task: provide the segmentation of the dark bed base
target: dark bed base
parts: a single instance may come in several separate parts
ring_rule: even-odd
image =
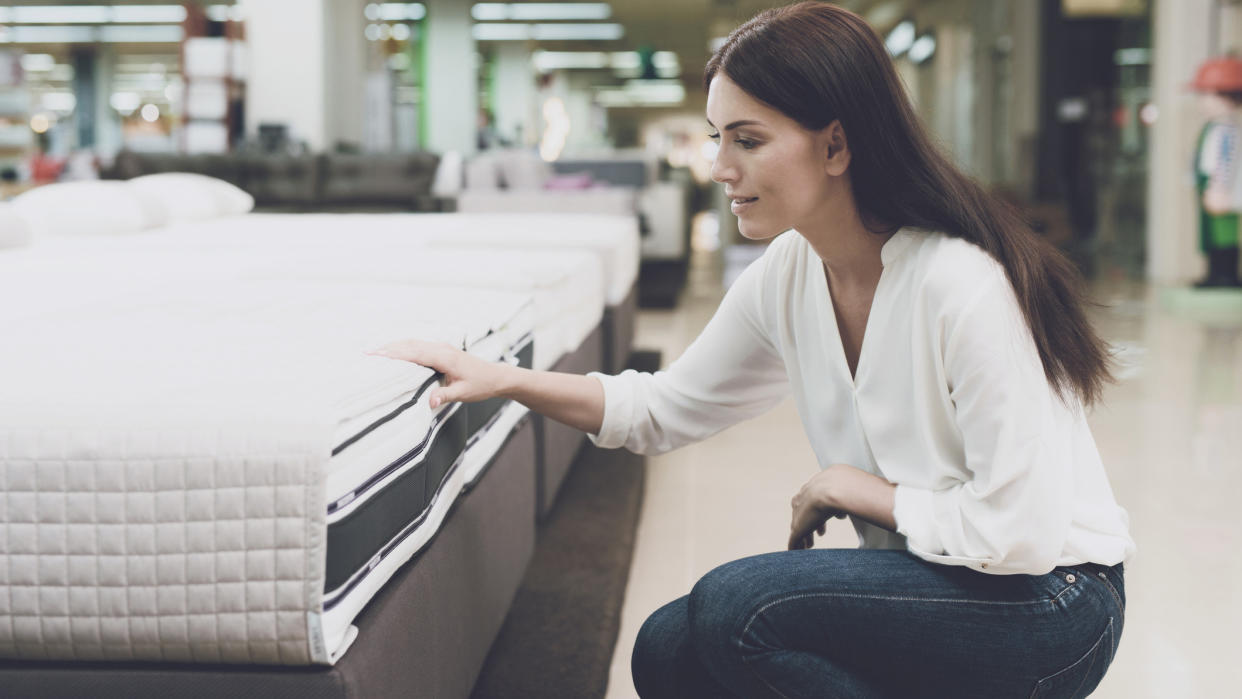
[[[626,297],[619,305],[606,307],[602,324],[604,330],[603,347],[603,372],[611,374],[619,373],[626,368],[633,346],[638,298],[638,288],[636,283]]]
[[[279,699],[321,699],[452,698],[468,696],[517,590],[533,553],[535,536],[535,430],[529,419],[512,435],[476,486],[459,498],[432,542],[379,592],[355,622],[361,633],[342,659],[332,668],[224,666],[146,663],[0,663],[0,696],[26,699],[172,697],[191,699],[243,696]]]
[[[540,520],[551,510],[560,487],[585,439],[585,434],[577,429],[532,413],[532,418],[536,426],[537,480],[536,491],[537,513]],[[582,343],[577,350],[564,356],[552,366],[551,371],[581,374],[601,370],[604,338],[606,324],[602,322]]]

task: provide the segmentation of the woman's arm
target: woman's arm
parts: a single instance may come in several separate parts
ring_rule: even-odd
[[[598,434],[602,426],[605,401],[603,385],[594,377],[559,372],[537,371],[522,368],[510,367],[506,375],[508,380],[500,395],[523,404],[533,411],[567,425],[591,434]]]
[[[599,380],[592,377],[555,372],[537,371],[482,360],[447,344],[425,342],[417,340],[402,340],[375,350],[372,354],[412,362],[444,373],[443,385],[430,393],[429,402],[433,409],[446,402],[475,402],[501,396],[519,402],[536,412],[580,430],[594,434],[600,431],[604,410],[604,390]]]
[[[419,364],[445,373],[445,385],[430,394],[433,408],[445,401],[471,402],[501,396],[521,402],[532,410],[590,434],[597,445],[607,448],[623,447],[642,454],[662,453],[705,438],[735,423],[757,416],[779,403],[790,391],[783,360],[765,331],[760,299],[766,253],[740,275],[703,331],[679,359],[667,369],[653,374],[628,370],[616,376],[597,374],[583,376],[521,369],[484,361],[450,346],[409,340],[391,344],[374,353]]]
[[[846,464],[833,464],[818,473],[804,485],[792,500],[791,532],[788,546],[790,550],[812,548],[814,531],[824,535],[826,521],[831,518],[852,515],[879,527],[895,532],[897,527],[893,514],[896,486],[882,478]]]

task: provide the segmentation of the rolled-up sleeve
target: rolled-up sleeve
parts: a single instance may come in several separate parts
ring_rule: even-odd
[[[764,256],[749,266],[738,278],[701,334],[667,370],[651,373],[628,370],[618,375],[591,374],[602,382],[605,397],[604,416],[599,434],[589,436],[596,445],[609,448],[622,447],[644,455],[662,453],[710,436],[735,423],[757,416],[777,405],[790,391],[782,358],[767,333],[761,316]]]
[[[1072,412],[1055,393],[1046,378],[1033,340],[1008,280],[999,271],[947,325],[944,359],[946,376],[965,455],[965,478],[946,479],[933,489],[897,484],[893,517],[911,552],[930,562],[963,565],[991,573],[1045,574],[1057,565],[1071,525],[1073,494],[1072,455],[1058,446],[1070,443],[1056,432],[1072,428]]]

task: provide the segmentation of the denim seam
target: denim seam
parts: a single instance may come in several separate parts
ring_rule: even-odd
[[[789,699],[789,697],[764,679],[762,675],[751,666],[751,662],[748,658],[746,653],[742,652],[739,654],[744,664],[759,681],[766,686],[773,692],[782,699]],[[742,650],[742,640],[739,637],[737,646]]]
[[[1070,670],[1080,663],[1089,656],[1093,655],[1098,650],[1106,635],[1111,636],[1114,625],[1114,618],[1110,615],[1108,623],[1100,637],[1085,654],[1061,670],[1037,681],[1030,695],[1031,699],[1035,699],[1038,695],[1040,687],[1050,680]],[[1096,660],[1094,656],[1084,672],[1080,684],[1070,696],[1077,696]]]
[[[1000,601],[942,598],[928,598],[850,593],[806,593],[782,598],[769,602],[758,609],[746,626],[747,630],[755,618],[772,606],[793,600],[818,597],[825,597],[915,602],[952,603],[1009,606],[1026,606],[1043,605],[1055,600],[1042,599],[1023,601]],[[1064,589],[1058,596],[1064,593]]]
[[[1055,604],[1059,599],[1063,595],[1074,587],[1074,583],[1070,583],[1054,596],[1049,602]]]
[[[1120,612],[1124,618],[1125,610],[1125,605],[1115,587],[1106,575],[1096,576],[1107,588],[1117,604]]]

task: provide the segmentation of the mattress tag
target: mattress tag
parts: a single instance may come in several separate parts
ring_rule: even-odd
[[[330,661],[323,634],[321,616],[318,612],[308,611],[307,616],[310,655],[312,663],[319,664],[329,664]]]

